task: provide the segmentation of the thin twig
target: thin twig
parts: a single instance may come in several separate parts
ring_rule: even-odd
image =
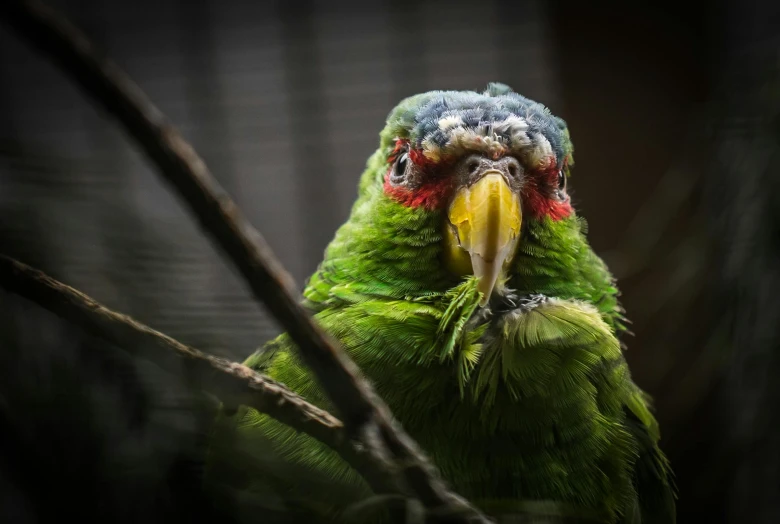
[[[0,255],[0,287],[35,303],[70,322],[132,354],[141,356],[176,374],[184,367],[202,381],[202,386],[227,404],[244,404],[265,413],[297,430],[308,434],[335,449],[341,448],[346,441],[342,422],[327,412],[309,403],[283,385],[245,366],[194,349],[127,316],[109,309],[78,290],[54,279],[42,272],[4,255]]]
[[[403,482],[396,486],[390,486],[373,478],[366,479],[378,494],[395,490],[410,491],[429,510],[449,515],[448,522],[491,522],[466,500],[449,490],[418,446],[395,422],[389,410],[370,385],[359,377],[357,367],[349,358],[314,322],[296,298],[292,281],[261,236],[242,215],[235,204],[216,182],[203,161],[138,87],[115,65],[98,53],[86,37],[59,14],[37,0],[3,1],[0,6],[13,29],[23,38],[49,58],[120,122],[156,164],[161,175],[174,187],[193,213],[202,227],[222,249],[246,280],[258,300],[265,304],[296,344],[304,361],[313,371],[343,420],[348,434],[362,439],[378,471],[388,469],[401,473]],[[377,435],[376,439],[364,439],[367,434]]]
[[[144,358],[173,373],[178,373],[183,369],[192,373],[203,389],[213,394],[226,406],[246,405],[268,415],[298,431],[308,434],[336,451],[343,459],[364,476],[376,476],[382,474],[373,471],[363,452],[358,451],[345,433],[343,423],[331,414],[311,404],[284,385],[241,364],[208,354],[186,345],[137,321],[130,317],[107,308],[85,294],[35,269],[0,253],[0,287],[27,299],[96,336],[130,353]],[[376,479],[389,485],[390,479]]]

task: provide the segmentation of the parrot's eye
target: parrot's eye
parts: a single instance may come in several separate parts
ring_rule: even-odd
[[[557,197],[562,200],[566,198],[566,177],[564,171],[560,170],[557,176]]]
[[[390,178],[390,182],[395,185],[403,183],[405,181],[409,162],[408,153],[402,153],[396,160],[393,166],[392,171]]]

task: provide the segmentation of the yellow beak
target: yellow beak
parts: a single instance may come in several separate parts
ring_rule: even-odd
[[[444,246],[445,262],[450,270],[459,275],[473,274],[479,278],[478,289],[482,294],[480,305],[484,306],[488,301],[497,283],[504,285],[506,267],[512,260],[520,235],[522,218],[519,198],[511,189],[499,171],[487,171],[476,183],[469,187],[461,188],[455,195],[448,212],[448,220],[445,224]]]

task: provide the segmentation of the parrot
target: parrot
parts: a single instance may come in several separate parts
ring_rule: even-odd
[[[302,303],[319,326],[338,341],[408,434],[421,445],[450,488],[493,517],[511,511],[561,515],[589,522],[674,524],[677,494],[670,462],[659,446],[660,432],[651,397],[634,382],[624,355],[628,321],[614,276],[586,240],[587,222],[574,211],[568,183],[574,166],[573,147],[566,122],[546,108],[496,81],[482,91],[432,91],[407,97],[389,113],[376,151],[368,158],[348,220],[338,229],[303,292]],[[288,462],[348,488],[320,503],[343,507],[345,492],[358,499],[372,496],[366,482],[326,445],[244,405],[222,418],[223,429],[246,446],[270,446]],[[334,409],[286,332],[255,351],[243,364],[282,383],[318,407]],[[254,482],[249,461],[238,460],[246,487]]]

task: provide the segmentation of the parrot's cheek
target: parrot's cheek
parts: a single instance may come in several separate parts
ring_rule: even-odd
[[[485,305],[494,291],[504,283],[506,270],[514,256],[520,236],[522,217],[519,197],[510,187],[501,173],[497,171],[487,171],[476,183],[458,190],[450,205],[444,227],[444,253],[445,263],[449,270],[458,275],[466,275],[473,274],[479,278],[478,290],[482,293],[481,306]]]

